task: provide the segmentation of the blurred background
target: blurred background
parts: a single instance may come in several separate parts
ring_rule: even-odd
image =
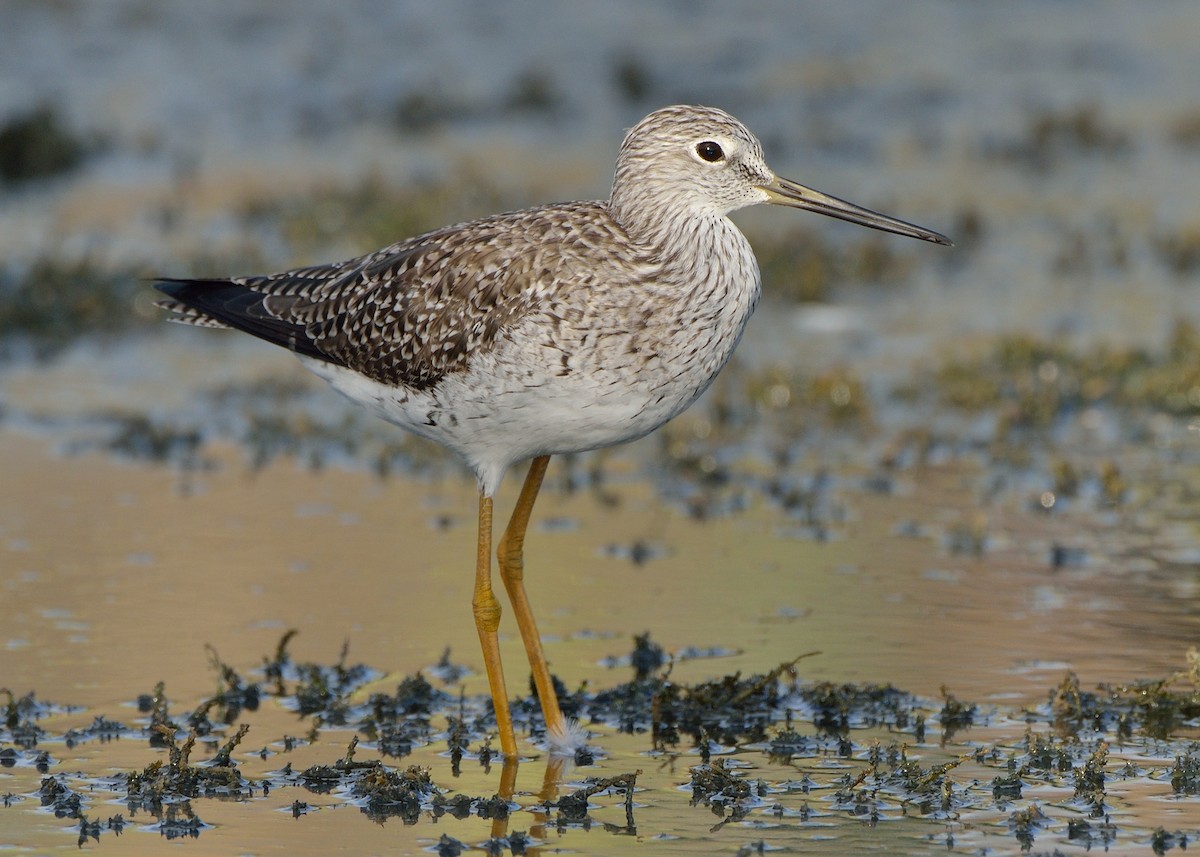
[[[949,234],[958,244],[947,252],[796,212],[749,210],[736,216],[756,247],[765,276],[765,302],[732,366],[690,428],[643,444],[656,456],[664,445],[708,474],[745,452],[776,461],[802,458],[808,439],[836,443],[847,424],[876,429],[877,461],[904,431],[937,429],[950,449],[1004,447],[1006,463],[1029,464],[1028,437],[1106,443],[1148,432],[1162,444],[1190,449],[1189,421],[1200,409],[1200,372],[1193,333],[1200,262],[1200,109],[1193,94],[1200,58],[1191,47],[1200,16],[1192,3],[853,3],[570,3],[392,2],[227,2],[8,0],[0,15],[0,412],[9,426],[56,433],[69,446],[184,461],[213,437],[249,444],[259,464],[280,452],[415,468],[439,454],[353,412],[308,381],[282,353],[243,338],[164,325],[147,278],[260,272],[348,257],[449,222],[536,203],[606,195],[621,134],[646,112],[672,102],[702,102],[728,109],[758,133],[777,173]],[[1053,489],[1053,456],[1040,457],[1030,490]]]
[[[651,109],[673,102],[701,102],[727,108],[759,133],[777,173],[951,234],[958,248],[942,253],[794,213],[750,211],[738,216],[759,250],[771,313],[762,313],[739,359],[814,370],[848,363],[869,380],[930,365],[981,336],[1020,332],[1060,343],[1163,347],[1180,321],[1195,318],[1200,222],[1195,213],[1200,117],[1193,90],[1199,60],[1191,47],[1200,14],[1186,1],[1135,8],[1119,3],[754,3],[568,4],[441,2],[272,3],[237,0],[202,7],[186,2],[11,0],[3,5],[0,68],[0,379],[50,359],[70,367],[55,380],[0,385],[0,400],[9,416],[62,416],[73,407],[128,407],[129,381],[152,383],[154,367],[121,349],[131,336],[167,337],[143,280],[148,276],[249,273],[346,257],[450,221],[539,202],[605,196],[622,131]],[[84,368],[90,374],[78,389],[54,392]],[[221,344],[267,356],[271,349]]]
[[[236,0],[205,6],[169,0],[7,0],[0,39],[0,316],[10,357],[24,336],[37,348],[58,346],[96,329],[122,333],[156,320],[142,299],[129,311],[137,275],[247,272],[346,256],[450,220],[537,202],[605,196],[622,132],[648,111],[668,103],[699,102],[727,108],[758,132],[778,173],[953,234],[959,249],[940,254],[803,216],[751,211],[738,219],[759,243],[770,296],[792,301],[828,301],[835,290],[878,284],[873,311],[939,339],[1012,329],[1153,343],[1167,336],[1171,318],[1191,312],[1200,237],[1194,206],[1200,130],[1193,37],[1200,14],[1187,2],[1133,8],[1123,3],[756,3],[744,8],[718,3],[507,4],[502,8],[470,0],[275,4]]]

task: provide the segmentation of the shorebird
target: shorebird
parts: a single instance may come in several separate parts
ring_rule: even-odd
[[[155,286],[170,297],[160,303],[184,323],[238,329],[287,348],[341,393],[398,426],[456,451],[479,480],[478,531],[473,607],[503,755],[514,760],[518,754],[497,641],[501,608],[491,586],[493,496],[510,466],[531,460],[519,498],[497,547],[499,568],[527,653],[552,752],[571,752],[587,737],[561,714],[524,584],[523,544],[550,455],[596,449],[641,438],[685,410],[707,388],[733,353],[760,295],[760,272],[749,242],[726,215],[763,202],[802,209],[938,244],[951,244],[942,234],[858,206],[779,177],[767,165],[758,139],[740,122],[720,109],[675,105],[652,112],[627,132],[619,151],[609,199],[546,205],[441,228],[347,261],[263,275],[222,279],[162,279]]]

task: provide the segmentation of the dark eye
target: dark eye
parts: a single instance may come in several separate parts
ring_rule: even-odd
[[[696,151],[699,157],[705,161],[712,163],[722,160],[724,157],[724,153],[720,145],[712,141],[705,141],[697,144]]]

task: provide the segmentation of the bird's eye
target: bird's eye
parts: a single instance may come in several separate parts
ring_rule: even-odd
[[[705,161],[712,163],[718,162],[724,158],[724,153],[722,147],[714,141],[705,141],[697,144],[696,148],[696,152],[699,157]]]

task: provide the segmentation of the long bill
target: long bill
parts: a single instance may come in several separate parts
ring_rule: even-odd
[[[767,202],[815,212],[871,228],[952,247],[952,241],[940,233],[853,204],[841,199],[806,187],[786,179],[776,177],[773,182],[761,186],[768,196]]]

